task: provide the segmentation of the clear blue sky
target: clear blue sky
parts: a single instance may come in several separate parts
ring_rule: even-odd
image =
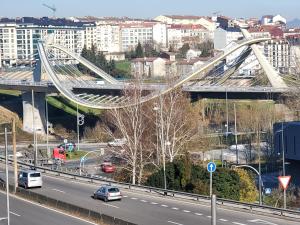
[[[260,17],[266,14],[280,14],[290,20],[300,16],[300,0],[1,0],[0,9],[0,17],[13,17],[32,16],[36,17],[47,16],[52,16],[52,12],[41,4],[44,3],[56,6],[57,10],[56,17],[83,16],[118,16],[116,17],[124,16],[140,18],[152,18],[158,15],[165,14],[192,15],[204,15],[211,16],[213,12],[221,11],[222,15],[233,17]]]

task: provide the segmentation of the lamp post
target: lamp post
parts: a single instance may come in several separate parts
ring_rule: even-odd
[[[236,152],[236,164],[239,164],[239,154],[237,146],[237,128],[236,113],[236,106],[234,103],[234,109],[235,123],[235,138]]]
[[[5,168],[6,174],[6,193],[7,209],[7,222],[8,220],[7,224],[10,225],[10,213],[9,196],[9,189],[8,172],[8,154],[7,137],[7,129],[5,126],[5,158],[6,164]]]
[[[49,143],[49,127],[48,112],[48,106],[47,95],[45,98],[46,117],[46,144],[47,154],[48,158],[50,158],[50,154]]]
[[[36,169],[37,165],[37,145],[36,141],[37,142],[35,123],[35,104],[34,95],[34,91],[32,88],[32,114],[33,118],[31,119],[33,119],[32,124],[33,128],[34,148],[34,166]]]
[[[283,122],[281,122],[281,131],[282,135],[281,133],[282,143],[282,162],[283,170],[282,168],[283,174],[284,177],[286,175],[285,170],[285,156],[284,141],[284,133]],[[284,209],[286,209],[286,190],[284,187]]]

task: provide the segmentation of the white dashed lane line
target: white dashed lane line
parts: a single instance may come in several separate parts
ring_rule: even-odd
[[[8,218],[6,217],[2,217],[1,219],[0,217],[0,221],[5,220]]]
[[[101,203],[104,205],[115,208],[120,208],[117,206],[106,203]]]
[[[146,200],[140,200],[140,201],[145,203],[149,201]]]
[[[166,205],[160,205],[163,207],[169,207]]]
[[[232,222],[233,224],[240,225],[247,225],[247,224],[236,222]]]
[[[137,200],[137,198],[132,197],[131,199],[133,200]]]
[[[220,221],[227,222],[229,220],[223,219],[219,219]]]
[[[183,212],[187,213],[191,212],[188,210],[182,210]]]
[[[10,211],[10,214],[12,214],[19,217],[22,216],[14,212]]]
[[[151,204],[156,205],[159,203],[153,202],[151,202]]]
[[[200,213],[194,213],[195,215],[202,216],[204,214]]]
[[[172,207],[172,209],[176,210],[180,210],[178,208],[174,207]]]
[[[166,221],[169,223],[179,225],[183,225],[183,224],[172,221]]]
[[[65,194],[65,191],[64,191],[57,189],[51,189],[51,190]]]

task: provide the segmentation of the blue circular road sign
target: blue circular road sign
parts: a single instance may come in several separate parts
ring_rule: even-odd
[[[210,173],[215,172],[216,168],[216,164],[214,162],[210,162],[207,164],[207,168],[208,172],[212,172]]]

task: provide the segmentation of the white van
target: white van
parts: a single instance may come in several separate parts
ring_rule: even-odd
[[[24,188],[37,187],[42,187],[42,176],[41,172],[40,172],[33,170],[25,170],[20,172],[18,176],[18,184],[19,186],[23,186]]]

